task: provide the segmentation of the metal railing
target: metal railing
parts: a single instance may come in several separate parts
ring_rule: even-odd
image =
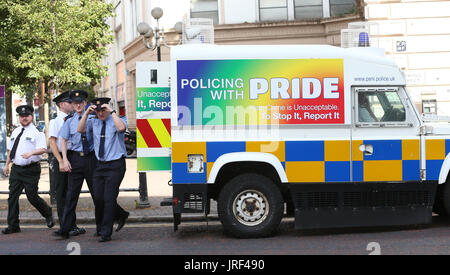
[[[145,207],[149,207],[147,185],[145,179],[145,184],[142,184],[140,180],[139,184],[139,188],[121,188],[120,187],[119,192],[139,192],[139,203],[138,201],[139,206]],[[38,194],[41,194],[50,195],[50,200],[52,205],[56,203],[56,199],[55,197],[56,193],[54,190],[54,186],[52,186],[52,183],[50,179],[51,177],[51,170],[49,167],[49,180],[50,190],[46,191],[38,191]],[[40,163],[46,163],[50,164],[48,159],[44,158],[40,160]],[[136,155],[131,155],[133,156],[128,156],[125,158],[130,159],[137,159]],[[90,193],[90,191],[88,190],[81,190],[80,193]],[[9,194],[9,191],[0,191],[0,194]],[[6,163],[6,161],[4,160],[0,160],[0,163]],[[24,190],[21,194],[25,194]]]

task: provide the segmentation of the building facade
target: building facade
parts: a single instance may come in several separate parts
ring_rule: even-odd
[[[380,46],[384,48],[388,54],[391,54],[398,64],[404,71],[407,79],[408,89],[419,111],[426,113],[450,116],[450,1],[428,0],[365,0],[365,14],[367,21],[378,23]]]
[[[186,18],[211,18],[214,23],[215,44],[326,44],[340,46],[340,30],[346,28],[349,22],[364,21],[364,6],[362,0],[207,0],[115,0],[114,2],[116,16],[108,21],[116,39],[113,44],[109,46],[109,54],[102,62],[109,67],[108,76],[103,78],[100,84],[96,86],[97,95],[113,97],[114,106],[119,113],[127,116],[129,128],[134,130],[136,126],[136,62],[143,61],[157,61],[156,51],[147,49],[137,31],[137,25],[141,22],[146,21],[152,26],[156,26],[156,21],[151,16],[151,10],[155,7],[160,7],[164,10],[164,14],[160,20],[160,27],[165,29],[165,40],[169,45],[176,45],[181,37],[173,31],[174,24]],[[161,61],[168,61],[170,57],[170,47],[161,46]]]

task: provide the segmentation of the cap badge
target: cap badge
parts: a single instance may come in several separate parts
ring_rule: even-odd
[[[25,110],[25,107],[22,107],[22,112],[25,112],[26,108]]]
[[[100,101],[97,101],[96,103],[97,105],[100,104]]]
[[[75,95],[75,96],[79,96],[79,95],[78,91]]]

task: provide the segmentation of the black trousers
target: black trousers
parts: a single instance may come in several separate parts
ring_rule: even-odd
[[[38,187],[41,171],[41,167],[39,163],[35,163],[27,166],[20,166],[13,164],[11,170],[9,181],[8,215],[7,222],[8,220],[8,227],[12,229],[19,227],[19,198],[24,188],[28,200],[40,213],[45,218],[52,216],[52,209],[38,194]]]
[[[99,233],[104,237],[110,237],[112,234],[114,220],[125,212],[117,203],[117,199],[119,192],[119,188],[126,171],[126,160],[123,158],[117,160],[105,163],[103,162],[98,162],[94,174],[94,190],[95,212],[97,231]]]
[[[62,222],[60,231],[63,233],[68,233],[72,229],[76,222],[76,208],[81,190],[84,180],[86,180],[88,188],[93,198],[93,189],[92,184],[93,170],[96,164],[96,160],[94,152],[84,156],[80,156],[80,154],[76,152],[72,152],[68,151],[68,159],[72,167],[72,171],[68,175],[68,181],[67,190],[63,214],[62,218]]]
[[[63,233],[68,233],[76,223],[76,209],[79,197],[84,180],[86,180],[87,185],[94,203],[96,210],[97,208],[94,193],[95,191],[93,185],[94,180],[93,177],[94,171],[97,165],[97,161],[94,152],[84,156],[80,156],[80,153],[68,151],[68,159],[71,164],[72,170],[68,175],[68,181],[66,198],[62,220],[63,222],[60,231]],[[118,205],[116,205],[116,215],[113,220],[116,220],[128,213]]]
[[[59,168],[59,163],[56,157],[52,157],[51,161],[52,169],[53,169],[52,174],[52,180],[55,184],[56,194],[56,201],[58,218],[59,218],[60,227],[61,229],[63,223],[62,220],[63,220],[64,208],[66,199],[68,184],[68,173],[64,172],[60,172]]]

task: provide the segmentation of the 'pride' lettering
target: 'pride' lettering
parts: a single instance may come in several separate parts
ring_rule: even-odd
[[[315,99],[322,96],[326,99],[340,99],[340,94],[338,90],[339,78],[335,77],[330,78],[323,78],[323,84],[320,79],[314,78],[294,78],[290,81],[286,78],[274,78],[270,79],[270,95],[271,99],[289,99],[291,98],[296,99],[300,98],[309,99]],[[259,95],[267,93],[269,90],[269,81],[264,78],[252,78],[250,81],[250,99],[254,100],[258,99]],[[290,88],[292,94],[288,93]]]

